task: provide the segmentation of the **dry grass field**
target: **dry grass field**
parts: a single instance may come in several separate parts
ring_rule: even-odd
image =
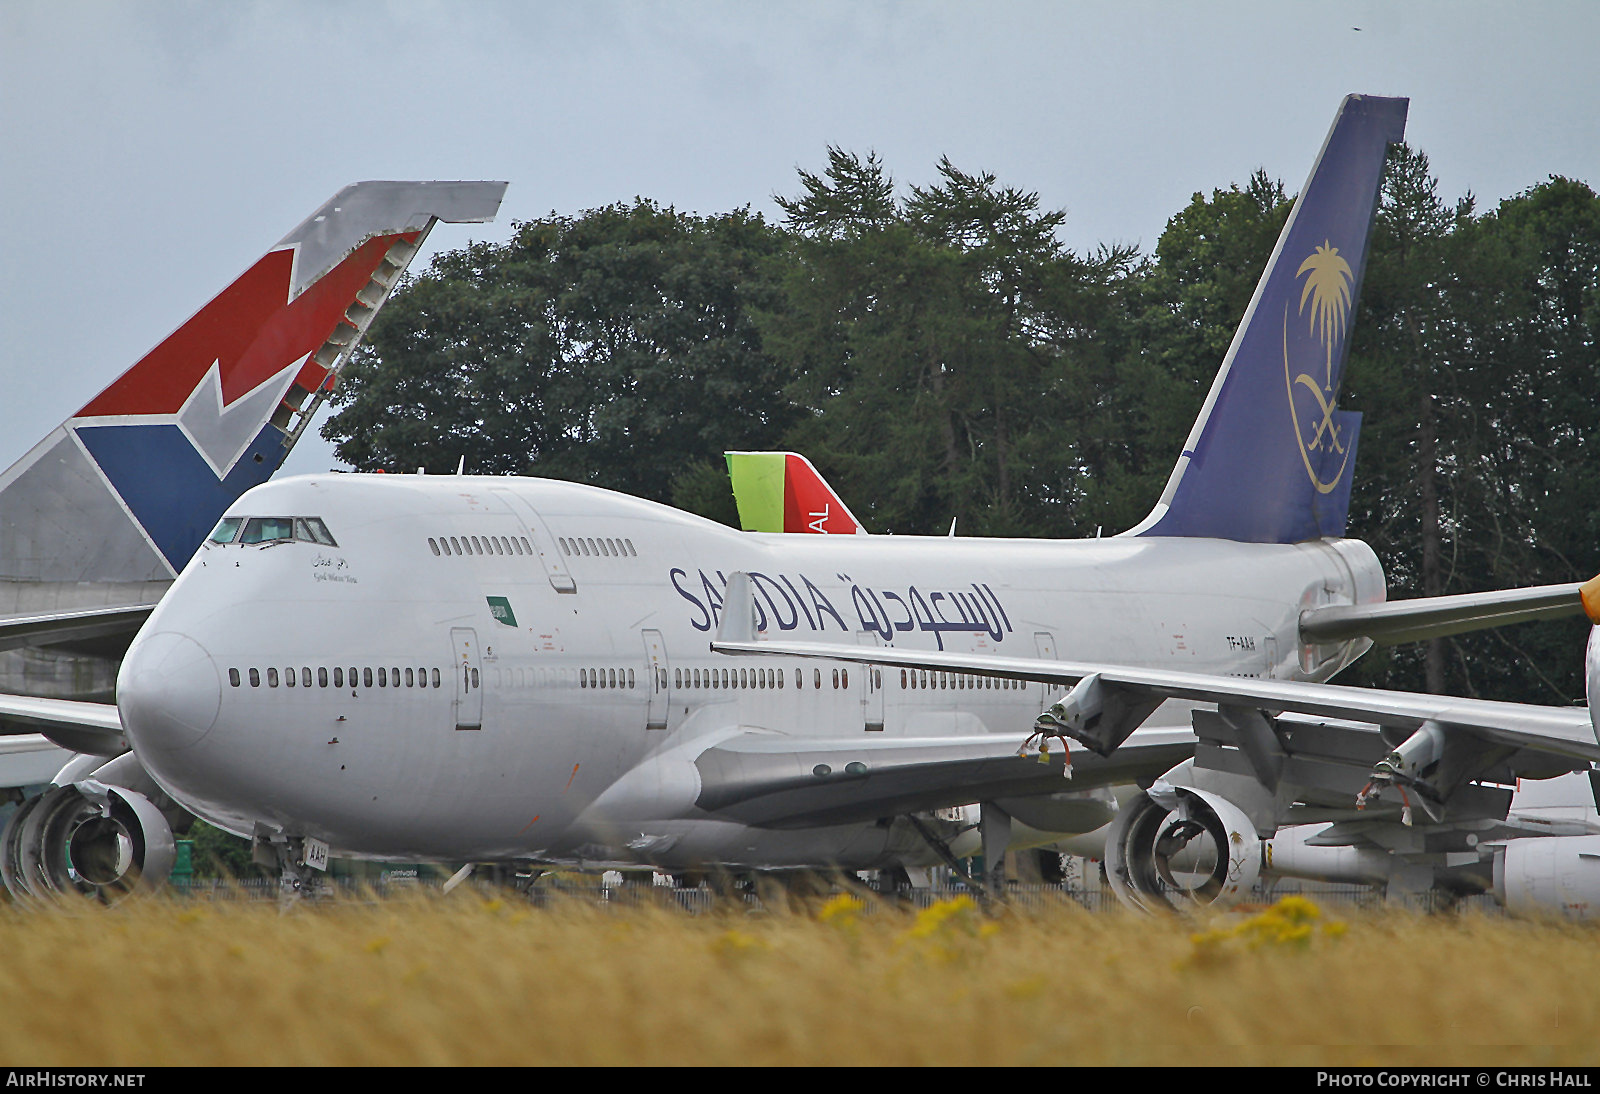
[[[1322,910],[1295,897],[1268,908],[1184,920],[1082,910],[1073,904],[983,914],[964,897],[909,912],[840,895],[771,913],[739,906],[697,915],[648,905],[622,908],[574,898],[537,908],[487,890],[302,904],[283,915],[271,902],[144,900],[109,909],[0,907],[0,1065],[881,1064],[1327,1064],[1568,1065],[1600,1062],[1600,935],[1590,928],[1489,918]]]

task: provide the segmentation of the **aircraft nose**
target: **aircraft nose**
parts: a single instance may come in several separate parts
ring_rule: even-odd
[[[200,644],[186,635],[163,631],[143,638],[130,649],[120,670],[117,689],[117,704],[125,733],[136,750],[181,748],[196,744],[210,731],[220,711],[221,687],[220,676],[213,660]]]

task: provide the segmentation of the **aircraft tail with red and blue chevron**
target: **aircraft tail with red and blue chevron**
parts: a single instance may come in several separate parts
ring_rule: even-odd
[[[233,500],[274,473],[302,432],[434,222],[481,223],[495,218],[506,183],[373,181],[348,185],[298,226],[211,301],[0,476],[0,581],[28,583],[132,583],[170,580],[184,565]]]

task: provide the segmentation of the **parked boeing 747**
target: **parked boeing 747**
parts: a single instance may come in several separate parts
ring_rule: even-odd
[[[1074,541],[743,533],[661,505],[578,484],[543,479],[375,475],[306,476],[257,486],[232,505],[143,628],[121,665],[115,717],[133,753],[97,767],[86,761],[6,833],[0,864],[13,893],[111,889],[159,879],[167,813],[184,810],[249,838],[292,887],[311,881],[331,856],[671,870],[913,867],[942,862],[965,827],[953,807],[980,804],[982,847],[992,863],[1004,849],[1099,827],[1118,812],[1103,787],[1153,779],[1195,755],[1194,727],[1143,723],[1167,693],[1100,684],[1093,724],[1128,728],[1099,753],[1043,747],[1034,727],[1068,674],[988,669],[987,661],[1110,665],[1280,684],[1326,681],[1381,635],[1398,629],[1474,625],[1580,610],[1577,585],[1454,604],[1385,605],[1382,569],[1366,544],[1343,537],[1359,419],[1336,404],[1387,146],[1402,137],[1405,100],[1350,96],[1342,106],[1160,500],[1139,527],[1114,538]]]

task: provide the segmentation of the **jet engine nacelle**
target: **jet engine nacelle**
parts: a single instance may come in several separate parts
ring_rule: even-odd
[[[1507,842],[1494,864],[1493,895],[1506,909],[1515,914],[1561,914],[1574,918],[1600,918],[1600,835],[1576,836],[1518,838]]]
[[[171,826],[156,805],[137,791],[86,780],[54,788],[21,806],[0,838],[0,874],[8,891],[14,896],[41,898],[80,893],[111,903],[134,891],[152,891],[166,882],[176,861],[176,845]]]
[[[1147,911],[1176,909],[1200,904],[1233,905],[1248,897],[1260,876],[1263,844],[1250,820],[1240,808],[1215,793],[1161,782],[1123,805],[1107,836],[1105,864],[1109,882],[1122,902]]]

